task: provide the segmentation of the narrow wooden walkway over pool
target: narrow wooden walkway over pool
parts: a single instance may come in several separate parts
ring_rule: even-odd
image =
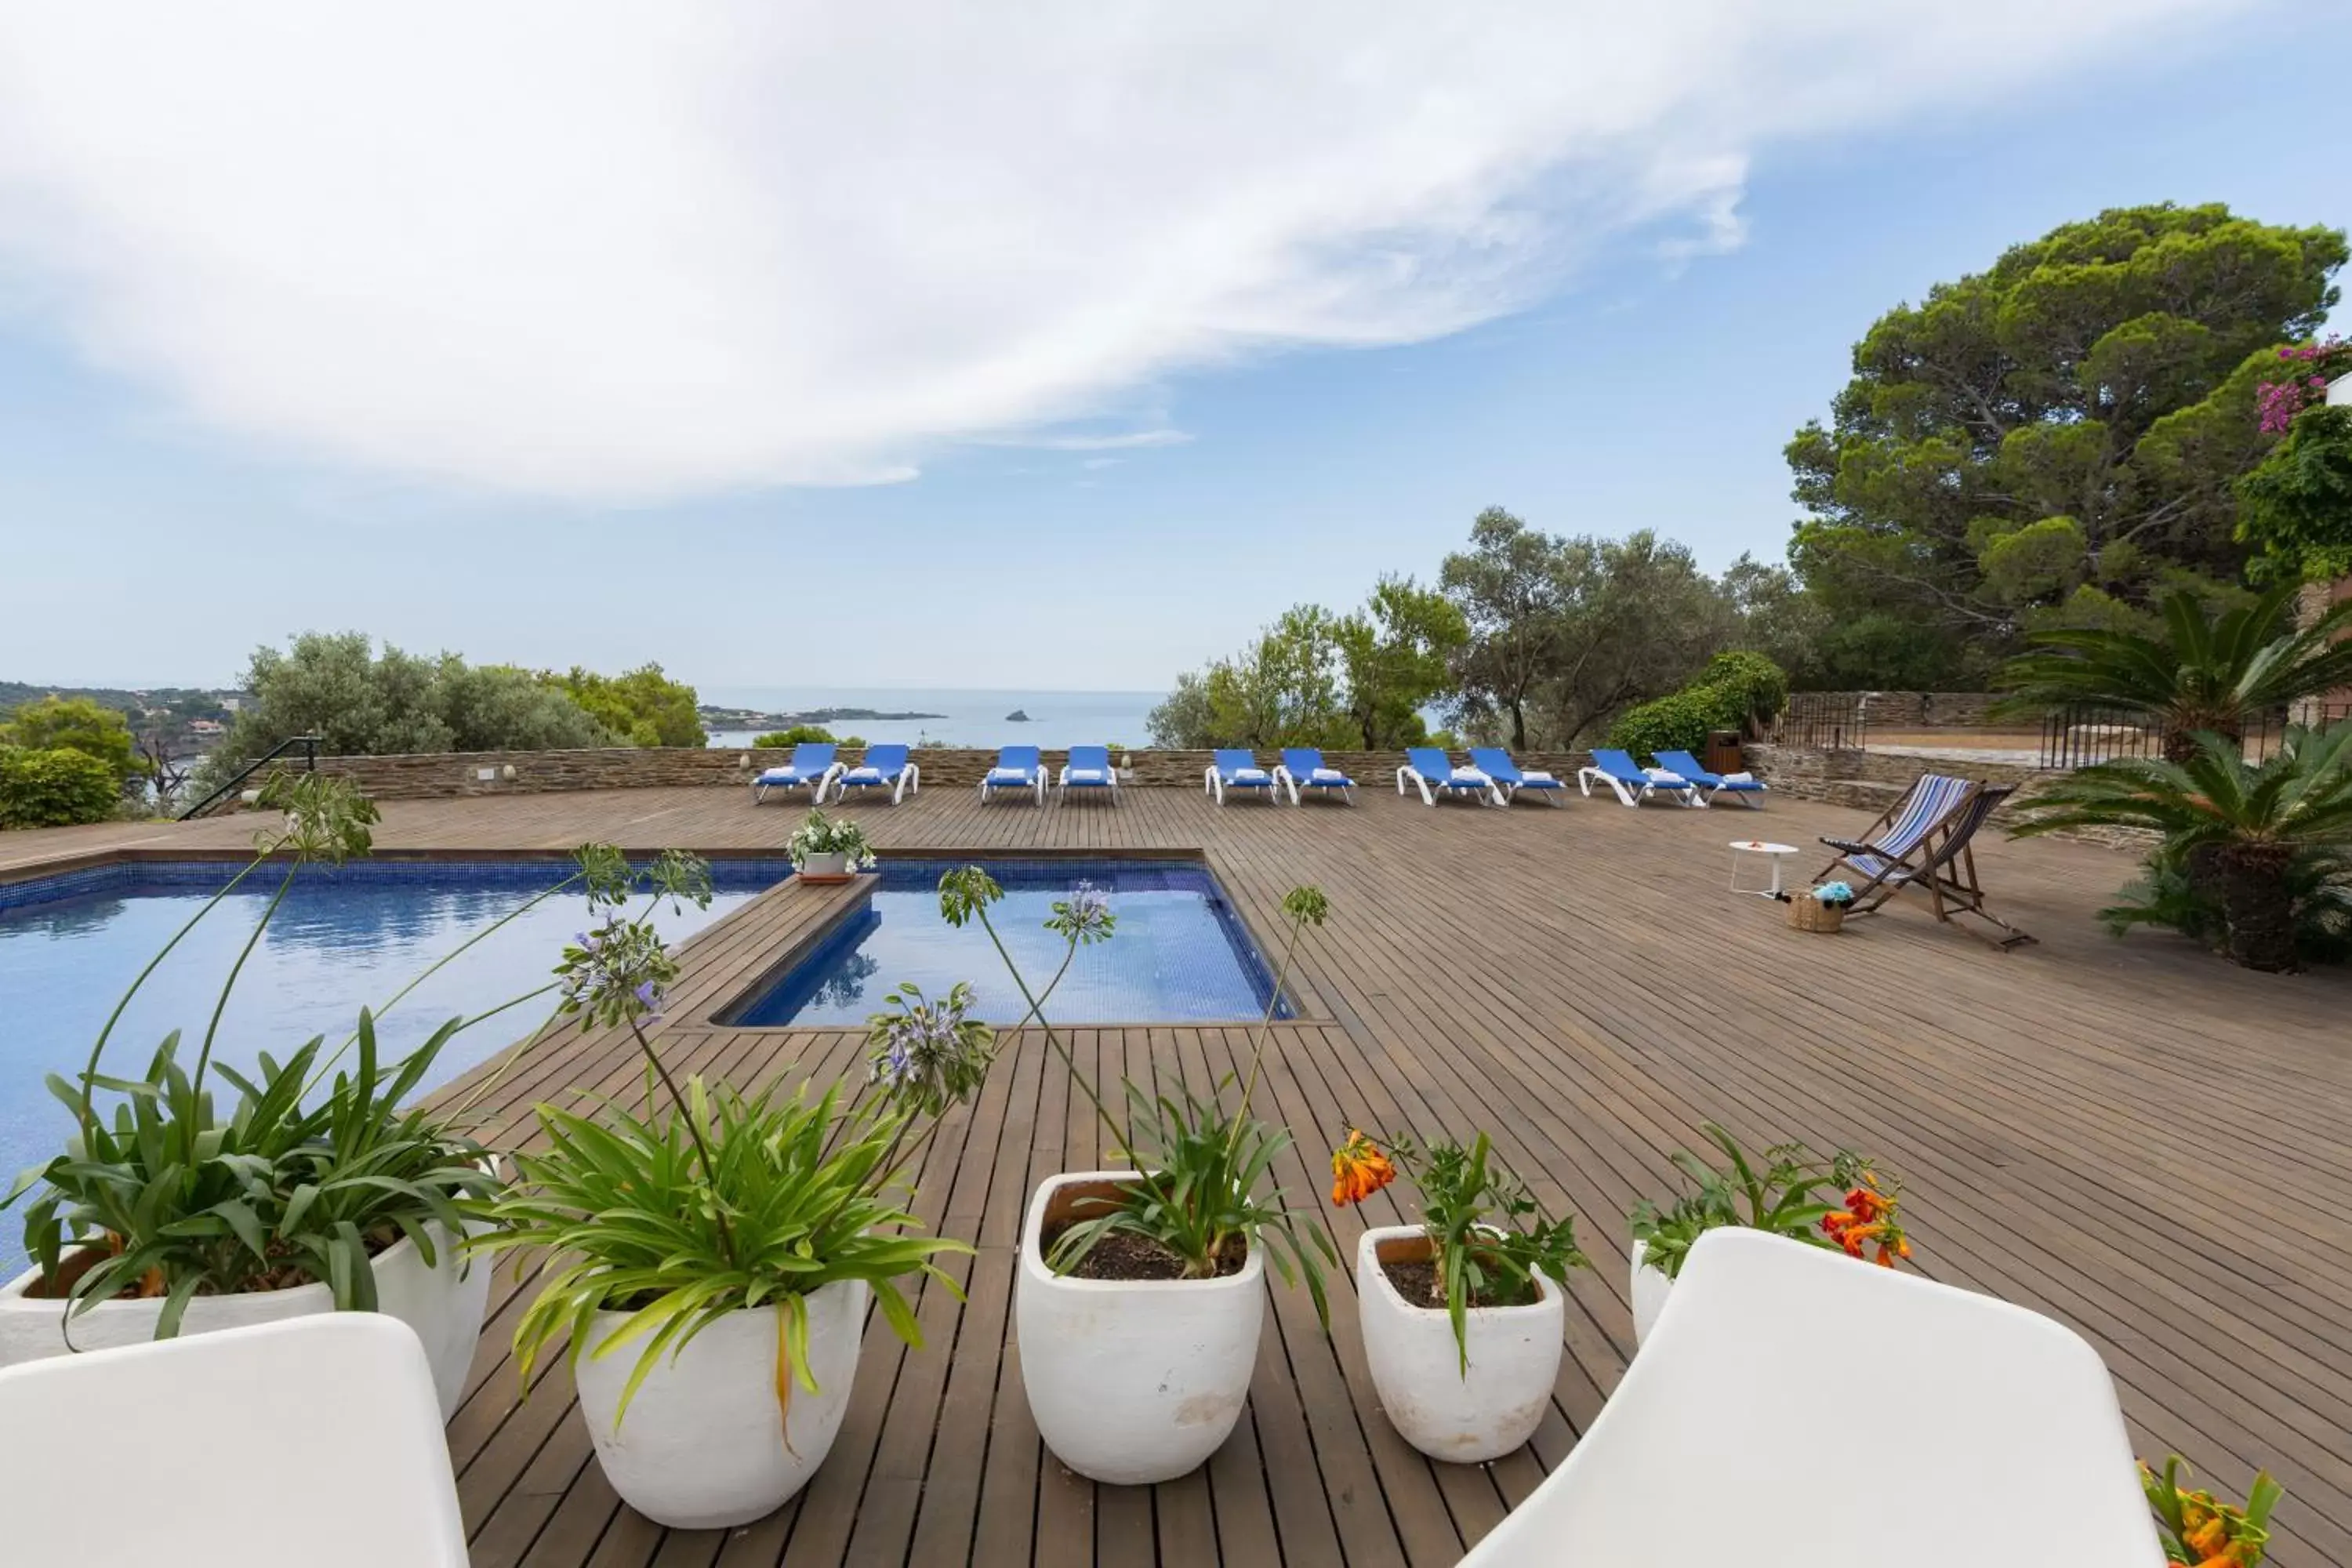
[[[1827,940],[1789,931],[1776,905],[1727,892],[1727,839],[1757,834],[1797,844],[1860,826],[1852,813],[1782,800],[1762,814],[1622,808],[1612,802],[1433,810],[1372,790],[1357,807],[1226,806],[1181,790],[1135,790],[1120,804],[980,805],[966,790],[849,807],[885,848],[925,851],[1200,850],[1266,944],[1290,886],[1322,885],[1335,911],[1295,977],[1306,1017],[1276,1027],[1265,1110],[1297,1133],[1283,1183],[1316,1202],[1345,1255],[1361,1225],[1401,1218],[1411,1200],[1394,1188],[1363,1215],[1322,1205],[1324,1151],[1351,1125],[1465,1132],[1482,1125],[1549,1203],[1572,1210],[1597,1270],[1575,1279],[1555,1408],[1528,1451],[1483,1469],[1431,1465],[1385,1426],[1365,1368],[1344,1270],[1328,1339],[1301,1293],[1276,1290],[1248,1415],[1205,1470],[1156,1489],[1098,1489],[1061,1470],[1035,1437],[1009,1331],[1013,1251],[1024,1198],[1044,1174],[1097,1163],[1096,1131],[1034,1041],[1008,1051],[975,1109],[942,1131],[921,1170],[921,1211],[981,1250],[958,1268],[969,1302],[932,1290],[919,1303],[928,1348],[908,1353],[875,1321],[845,1432],[814,1484],[782,1513],[733,1533],[663,1532],[619,1506],[596,1468],[561,1373],[520,1404],[506,1347],[518,1292],[502,1274],[469,1397],[449,1430],[478,1568],[672,1568],[780,1564],[1448,1564],[1563,1459],[1621,1374],[1631,1348],[1623,1213],[1670,1186],[1669,1155],[1715,1119],[1752,1144],[1787,1138],[1872,1150],[1903,1175],[1922,1271],[2059,1316],[2090,1336],[2114,1370],[2141,1451],[2181,1450],[2206,1478],[2234,1490],[2266,1462],[2289,1487],[2273,1562],[2301,1568],[2352,1558],[2352,976],[2255,977],[2161,936],[2111,942],[2092,918],[2132,870],[2127,857],[2077,843],[1989,844],[1979,858],[1998,907],[2042,944],[2003,955],[1906,907]],[[633,847],[774,852],[802,812],[731,790],[682,788],[388,805],[379,843],[386,850],[554,850],[593,837]],[[828,1079],[860,1068],[850,1033],[719,1028],[706,1021],[852,895],[785,887],[698,937],[663,1038],[684,1065],[746,1083],[781,1073]],[[1245,1052],[1242,1027],[1081,1030],[1076,1047],[1100,1073],[1205,1089]],[[610,1038],[568,1037],[508,1066],[479,1100],[494,1134],[525,1129],[531,1100],[632,1080],[627,1053]],[[239,847],[251,825],[233,818],[171,827],[121,826],[0,837],[0,878],[72,857]],[[1800,1530],[1806,1508],[1868,1505],[1866,1428],[1850,1454],[1820,1457],[1826,1492],[1758,1530]],[[2001,1504],[1954,1477],[1954,1517],[1888,1522],[1891,1531],[1980,1530],[1997,1557]],[[1833,1324],[1817,1344],[1759,1346],[1904,1397],[1902,1369],[1841,1364]]]

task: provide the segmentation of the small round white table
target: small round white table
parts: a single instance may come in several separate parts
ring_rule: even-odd
[[[1730,841],[1732,869],[1729,886],[1731,891],[1750,893],[1756,896],[1777,899],[1783,893],[1783,868],[1787,860],[1800,852],[1797,846],[1758,840]],[[1743,887],[1741,877],[1744,857],[1761,857],[1769,867],[1769,886],[1762,889]]]

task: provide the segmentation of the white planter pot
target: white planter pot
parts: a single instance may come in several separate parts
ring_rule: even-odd
[[[1014,1307],[1022,1376],[1036,1426],[1048,1448],[1070,1469],[1102,1483],[1141,1485],[1173,1479],[1198,1468],[1227,1439],[1245,1405],[1265,1312],[1264,1262],[1256,1248],[1238,1274],[1209,1280],[1127,1282],[1058,1277],[1046,1268],[1039,1242],[1044,1226],[1068,1217],[1075,1200],[1134,1178],[1134,1171],[1068,1173],[1048,1179],[1034,1194],[1023,1230]]]
[[[799,868],[802,876],[812,879],[841,878],[850,874],[849,856],[847,851],[812,852],[804,855]]]
[[[1369,1229],[1359,1240],[1356,1268],[1359,1311],[1368,1364],[1391,1424],[1416,1448],[1436,1459],[1465,1464],[1487,1461],[1518,1448],[1534,1434],[1549,1403],[1563,1349],[1564,1295],[1559,1284],[1538,1273],[1539,1300],[1523,1306],[1470,1309],[1465,1314],[1466,1374],[1447,1311],[1409,1301],[1398,1292],[1381,1267],[1382,1260],[1416,1260],[1427,1258],[1426,1234],[1418,1226]]]
[[[1645,1261],[1645,1244],[1637,1239],[1633,1244],[1631,1258],[1631,1299],[1636,1345],[1646,1338],[1665,1304],[1674,1281],[1662,1271]]]
[[[423,1342],[433,1369],[444,1419],[455,1414],[479,1336],[494,1264],[489,1258],[463,1257],[434,1226],[436,1262],[428,1268],[415,1245],[404,1238],[373,1258],[380,1310],[409,1325]],[[63,1324],[64,1302],[28,1294],[40,1277],[34,1268],[0,1288],[0,1367],[84,1351],[152,1341],[163,1307],[162,1300],[106,1300]],[[332,1294],[327,1284],[315,1283],[281,1290],[192,1298],[182,1319],[182,1334],[202,1333],[333,1310]]]
[[[767,1306],[729,1313],[655,1365],[620,1416],[620,1398],[643,1348],[643,1336],[598,1357],[595,1351],[627,1320],[624,1312],[597,1313],[575,1370],[579,1402],[604,1473],[622,1500],[650,1520],[673,1528],[714,1529],[742,1525],[772,1512],[801,1490],[829,1451],[842,1424],[856,1367],[870,1290],[863,1282],[845,1281],[825,1285],[806,1299],[808,1372],[819,1386],[816,1394],[795,1383],[783,1416],[778,1400],[779,1309]]]

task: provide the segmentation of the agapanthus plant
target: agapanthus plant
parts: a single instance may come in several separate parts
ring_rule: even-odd
[[[807,1296],[835,1281],[863,1280],[873,1288],[887,1321],[910,1347],[922,1342],[912,1309],[895,1281],[915,1272],[961,1296],[930,1259],[964,1243],[914,1236],[900,1174],[944,1111],[976,1089],[985,1067],[986,1027],[961,1017],[968,995],[927,1006],[919,994],[898,1015],[901,1070],[875,1075],[880,1092],[841,1107],[836,1089],[813,1100],[803,1091],[747,1096],[694,1077],[679,1083],[649,1035],[680,968],[646,911],[627,914],[622,884],[607,879],[592,905],[605,917],[565,947],[556,969],[559,1020],[627,1032],[646,1068],[644,1114],[609,1104],[595,1117],[545,1105],[536,1108],[547,1149],[518,1156],[518,1187],[482,1212],[496,1228],[470,1244],[484,1250],[551,1247],[568,1260],[547,1279],[516,1331],[518,1363],[526,1372],[551,1341],[568,1331],[576,1358],[598,1312],[626,1311],[630,1320],[596,1347],[597,1356],[635,1347],[620,1411],[656,1364],[723,1315],[767,1306],[777,1311],[779,1409],[787,1412],[793,1386],[816,1392],[807,1357]],[[708,870],[689,857],[674,857],[640,874],[664,898],[708,900]]]
[[[1295,888],[1282,902],[1289,923],[1280,964],[1251,1045],[1249,1070],[1234,1110],[1191,1093],[1160,1096],[1125,1080],[1126,1122],[1114,1116],[1044,1011],[1080,949],[1113,938],[1118,921],[1107,890],[1083,881],[1055,904],[1045,926],[1065,939],[1061,963],[1042,990],[1023,974],[988,913],[1003,890],[980,866],[949,871],[940,884],[942,916],[957,928],[976,921],[990,938],[1027,1006],[1021,1025],[1035,1021],[1108,1135],[1106,1145],[1139,1172],[1117,1197],[1083,1201],[1078,1218],[1057,1239],[1047,1260],[1057,1272],[1069,1273],[1108,1234],[1144,1236],[1179,1259],[1183,1279],[1213,1279],[1228,1265],[1232,1243],[1265,1244],[1270,1263],[1285,1279],[1302,1279],[1326,1322],[1328,1308],[1318,1258],[1337,1264],[1337,1254],[1321,1225],[1288,1207],[1278,1192],[1262,1198],[1256,1191],[1290,1137],[1249,1115],[1267,1037],[1303,931],[1328,918],[1328,901],[1316,887]],[[1217,1085],[1221,1091],[1234,1080],[1229,1073]]]
[[[25,1213],[25,1247],[41,1268],[39,1293],[64,1300],[76,1316],[120,1296],[160,1299],[157,1337],[175,1335],[194,1298],[326,1283],[340,1308],[373,1306],[373,1256],[407,1237],[432,1265],[437,1242],[459,1230],[458,1199],[494,1188],[480,1147],[448,1131],[446,1119],[409,1104],[449,1038],[473,1020],[452,1019],[415,1052],[389,1059],[377,1053],[374,1012],[363,1009],[351,1038],[331,1056],[316,1037],[282,1060],[264,1052],[249,1076],[215,1059],[229,1002],[244,968],[308,865],[340,864],[370,852],[376,808],[342,778],[309,773],[278,775],[262,790],[261,804],[281,815],[255,836],[255,856],[171,938],[131,983],[101,1029],[77,1080],[51,1074],[47,1086],[74,1116],[76,1131],[60,1155],[21,1174],[0,1207],[33,1193]],[[111,1035],[133,998],[170,952],[256,871],[276,863],[284,870],[225,978],[191,1062],[182,1062],[182,1032],[169,1034],[137,1079],[101,1072]],[[223,1116],[209,1078],[227,1084],[236,1098]],[[359,1058],[349,1069],[333,1066],[354,1045]]]

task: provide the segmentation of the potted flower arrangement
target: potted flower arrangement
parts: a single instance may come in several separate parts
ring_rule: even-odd
[[[1155,1097],[1127,1083],[1128,1121],[1116,1120],[1045,1015],[1045,1006],[1079,948],[1112,939],[1117,921],[1104,892],[1082,883],[1045,922],[1066,943],[1061,969],[1040,992],[1013,961],[988,914],[1003,890],[980,867],[965,867],[941,879],[942,914],[954,925],[978,920],[1003,959],[1034,1019],[1098,1118],[1121,1161],[1112,1168],[1051,1176],[1034,1192],[1023,1228],[1013,1304],[1024,1384],[1041,1436],[1062,1463],[1080,1475],[1118,1485],[1167,1481],[1196,1468],[1226,1440],[1244,1406],[1263,1321],[1266,1268],[1307,1287],[1319,1317],[1328,1323],[1321,1263],[1339,1261],[1323,1227],[1260,1188],[1289,1137],[1249,1115],[1265,1043],[1301,931],[1328,916],[1320,891],[1301,887],[1285,899],[1290,935],[1234,1108],[1191,1094]]]
[[[788,842],[788,854],[803,882],[821,884],[846,882],[856,871],[874,866],[875,857],[863,829],[855,822],[829,817],[820,809],[814,809]]]
[[[1833,880],[1789,897],[1789,923],[1794,929],[1830,935],[1841,930],[1843,919],[1855,896],[1850,885],[1843,880]]]
[[[2221,1501],[2205,1489],[2183,1490],[2179,1483],[2187,1471],[2178,1455],[2172,1455],[2159,1475],[2143,1462],[2140,1467],[2143,1488],[2160,1528],[2168,1564],[2180,1564],[2187,1568],[2256,1568],[2264,1559],[2269,1540],[2268,1521],[2284,1490],[2266,1471],[2256,1474],[2243,1509]]]
[[[166,943],[118,1003],[78,1078],[48,1079],[76,1121],[67,1151],[20,1175],[0,1207],[26,1196],[23,1242],[34,1266],[0,1290],[0,1364],[337,1310],[380,1310],[406,1321],[427,1347],[445,1415],[454,1411],[480,1331],[489,1271],[467,1266],[457,1244],[467,1227],[461,1205],[497,1187],[488,1152],[440,1117],[405,1103],[463,1022],[452,1020],[408,1056],[387,1060],[378,1050],[375,1011],[362,1010],[353,1034],[331,1054],[322,1037],[247,1076],[215,1058],[222,1016],[240,972],[305,867],[367,854],[375,808],[341,779],[281,774],[265,792],[284,823],[257,835],[255,857]],[[247,878],[281,858],[285,872],[231,971],[190,1065],[177,1031],[165,1038],[135,1080],[101,1073],[109,1040],[126,1006],[163,959]],[[218,1110],[216,1083],[233,1091],[227,1115]]]
[[[518,1155],[515,1184],[483,1213],[492,1227],[468,1245],[556,1258],[515,1331],[516,1359],[526,1382],[551,1342],[568,1337],[568,1357],[594,1451],[616,1494],[646,1518],[675,1528],[726,1528],[762,1517],[795,1495],[828,1454],[849,1399],[869,1299],[908,1345],[922,1343],[913,1308],[897,1282],[912,1274],[957,1289],[932,1259],[967,1244],[918,1235],[903,1173],[946,1109],[980,1082],[992,1039],[987,1026],[957,1017],[941,1029],[919,996],[872,1060],[873,1092],[843,1106],[839,1090],[745,1093],[694,1077],[678,1083],[645,1032],[677,968],[649,922],[614,917],[565,951],[562,1010],[586,1027],[625,1027],[646,1066],[645,1112],[611,1105],[593,1117],[543,1104],[535,1109],[545,1147]]]
[[[1572,1218],[1550,1220],[1526,1188],[1494,1161],[1488,1136],[1480,1131],[1467,1147],[1451,1139],[1422,1148],[1407,1139],[1390,1139],[1390,1155],[1358,1131],[1333,1154],[1334,1204],[1360,1204],[1404,1169],[1423,1194],[1422,1224],[1367,1228],[1359,1240],[1356,1268],[1359,1310],[1369,1368],[1389,1419],[1412,1446],[1434,1458],[1458,1463],[1480,1463],[1517,1449],[1531,1436],[1548,1406],[1562,1352],[1564,1297],[1561,1282],[1569,1269],[1589,1264],[1574,1242]]]
[[[1671,1156],[1694,1185],[1663,1211],[1645,1200],[1629,1216],[1633,1236],[1631,1291],[1636,1342],[1645,1337],[1663,1308],[1691,1247],[1705,1231],[1723,1226],[1745,1226],[1822,1247],[1835,1246],[1858,1258],[1871,1253],[1883,1267],[1910,1256],[1909,1241],[1897,1218],[1899,1183],[1882,1184],[1873,1161],[1850,1151],[1840,1151],[1824,1163],[1798,1142],[1773,1145],[1751,1160],[1727,1131],[1710,1121],[1701,1130],[1726,1158],[1727,1169],[1712,1167],[1687,1150]],[[1822,1200],[1824,1194],[1842,1194],[1837,1204]]]

